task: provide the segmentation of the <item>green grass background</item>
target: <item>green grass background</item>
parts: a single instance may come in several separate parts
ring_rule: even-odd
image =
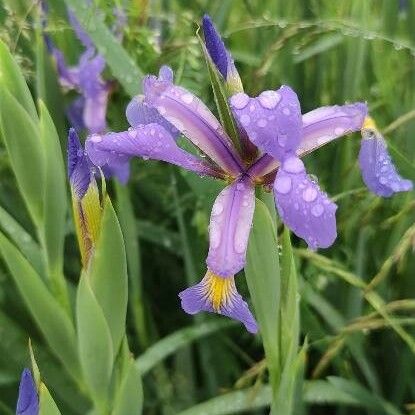
[[[203,13],[211,14],[234,57],[248,95],[289,83],[298,93],[304,113],[318,106],[365,100],[390,146],[395,161],[401,173],[415,181],[415,1],[387,0],[192,0],[136,0],[115,2],[102,0],[94,3],[104,13],[106,24],[111,25],[113,5],[122,4],[129,18],[124,33],[124,56],[107,41],[104,32],[91,26],[91,36],[108,59],[107,79],[114,79],[115,87],[108,109],[109,128],[116,132],[127,127],[124,111],[130,95],[139,92],[142,73],[157,72],[160,65],[167,64],[174,68],[176,81],[192,91],[215,109],[208,74],[195,33]],[[306,250],[304,243],[292,237],[298,274],[301,317],[301,341],[308,340],[303,398],[295,413],[317,415],[404,414],[415,413],[415,257],[415,205],[413,192],[381,200],[364,189],[357,163],[359,136],[354,134],[322,148],[305,158],[309,170],[338,202],[338,238],[332,248],[314,253]],[[133,353],[145,367],[148,349],[168,355],[144,374],[144,414],[176,414],[191,408],[185,414],[267,413],[270,396],[261,338],[248,335],[242,327],[212,315],[193,319],[181,311],[177,292],[203,276],[207,249],[207,230],[210,208],[219,184],[188,175],[162,163],[134,160],[128,190],[111,182],[107,186],[124,226],[130,273],[130,295],[127,333]],[[84,414],[87,403],[73,384],[65,377],[25,307],[3,263],[0,267],[0,413],[13,414],[20,371],[28,364],[27,337],[32,337],[47,384],[63,414]],[[33,2],[26,0],[0,0],[0,35],[20,64],[34,96],[43,97],[65,145],[67,124],[62,111],[73,95],[61,96],[52,67],[42,87],[37,73]],[[10,216],[23,228],[22,239],[35,233],[18,191],[4,146],[0,141],[0,229],[12,235],[19,231]],[[64,1],[54,0],[47,29],[72,63],[82,50],[66,20]],[[68,211],[65,244],[65,276],[76,285],[80,266],[71,215]],[[248,297],[245,278],[238,278],[238,289]],[[84,11],[92,23],[96,14],[93,7]],[[211,406],[194,406],[201,402]]]

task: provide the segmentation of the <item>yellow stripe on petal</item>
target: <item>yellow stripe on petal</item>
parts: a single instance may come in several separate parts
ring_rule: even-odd
[[[233,276],[227,277],[222,277],[215,274],[210,271],[208,271],[204,281],[204,285],[205,295],[208,300],[212,305],[215,312],[219,312],[223,307],[227,305],[236,289],[234,280]]]

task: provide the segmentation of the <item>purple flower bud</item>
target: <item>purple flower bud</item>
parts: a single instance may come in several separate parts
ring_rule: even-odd
[[[16,410],[16,415],[39,415],[39,399],[35,383],[31,372],[29,369],[25,368],[22,373],[19,388],[19,392]]]

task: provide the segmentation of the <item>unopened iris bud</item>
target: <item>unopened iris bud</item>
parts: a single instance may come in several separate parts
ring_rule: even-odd
[[[16,415],[39,415],[39,399],[37,389],[32,374],[30,370],[26,368],[22,373],[19,388],[19,392],[17,404],[16,409]]]
[[[206,48],[210,57],[218,70],[224,79],[225,80],[227,89],[230,95],[235,94],[239,92],[243,92],[243,88],[241,80],[231,55],[225,46],[210,17],[211,16],[205,15],[202,23]]]
[[[95,179],[93,165],[84,151],[81,145],[77,134],[74,129],[70,129],[68,139],[68,174],[71,188],[73,209],[76,230],[83,267],[87,266],[99,236],[100,226],[102,211],[97,183]]]

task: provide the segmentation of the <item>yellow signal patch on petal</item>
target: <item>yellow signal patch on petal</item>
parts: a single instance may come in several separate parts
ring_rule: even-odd
[[[206,276],[204,280],[204,293],[207,300],[211,303],[213,308],[215,312],[218,312],[231,301],[232,297],[236,290],[236,288],[233,275],[225,278],[217,275],[208,270]]]
[[[362,129],[370,129],[377,130],[377,127],[375,122],[372,117],[367,116],[364,120],[362,127]]]

